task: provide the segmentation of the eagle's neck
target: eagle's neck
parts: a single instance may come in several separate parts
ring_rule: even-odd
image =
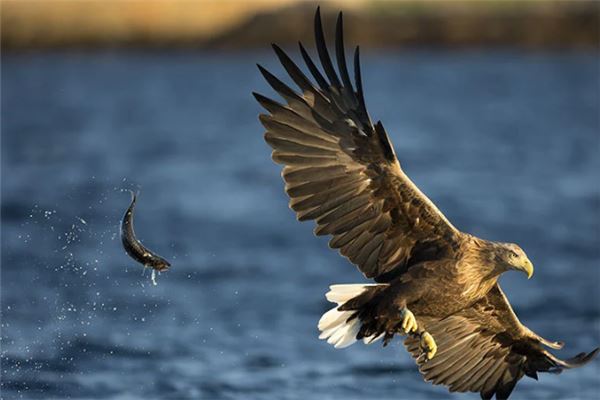
[[[488,279],[494,279],[494,281],[503,273],[507,270],[504,264],[498,257],[498,251],[501,244],[495,242],[473,237],[472,236],[474,253],[473,256],[476,257],[478,262],[476,264],[481,274]]]
[[[491,288],[495,285],[499,276],[502,272],[495,260],[493,243],[478,238],[470,235],[464,247],[458,270],[459,272],[458,281],[461,285],[461,299],[468,304],[472,304],[478,301],[488,293]]]

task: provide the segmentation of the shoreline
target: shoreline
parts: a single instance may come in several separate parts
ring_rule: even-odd
[[[309,2],[259,0],[244,2],[233,0],[218,1],[154,0],[143,2],[112,0],[104,1],[48,0],[44,2],[32,0],[2,0],[2,49],[13,52],[44,49],[74,49],[87,50],[125,48],[156,49],[213,49],[226,50],[267,48],[273,41],[285,46],[295,46],[298,38],[310,47],[312,43],[312,20],[317,3]],[[462,0],[445,3],[426,1],[373,2],[356,0],[350,3],[328,2],[322,4],[326,31],[332,32],[337,11],[344,8],[348,43],[359,43],[370,48],[447,48],[452,49],[503,48],[563,50],[568,49],[598,50],[600,34],[600,2],[531,1],[522,3]]]

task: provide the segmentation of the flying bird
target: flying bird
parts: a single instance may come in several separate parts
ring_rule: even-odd
[[[316,220],[315,235],[330,235],[329,247],[336,249],[374,283],[333,285],[325,296],[337,306],[325,313],[319,321],[320,338],[340,348],[361,340],[368,344],[381,339],[385,345],[397,334],[407,335],[403,344],[414,358],[425,380],[457,392],[480,392],[482,399],[507,399],[518,381],[525,375],[537,379],[537,372],[558,372],[583,365],[595,356],[599,349],[562,361],[545,348],[560,349],[564,344],[544,339],[520,323],[498,282],[499,275],[511,270],[523,272],[530,278],[535,269],[525,253],[517,244],[488,241],[458,230],[404,173],[382,122],[373,123],[367,111],[363,92],[358,47],[354,53],[354,83],[350,78],[344,52],[342,12],[338,15],[335,44],[336,72],[325,42],[319,9],[317,9],[314,24],[317,52],[324,76],[301,43],[300,53],[315,82],[311,81],[280,47],[272,45],[277,57],[297,87],[295,91],[258,64],[260,72],[285,103],[278,102],[254,92],[255,99],[269,112],[258,117],[266,129],[265,140],[273,148],[272,159],[283,166],[282,175],[292,208],[300,221]]]
[[[156,285],[156,272],[160,272],[168,270],[171,265],[167,260],[145,247],[137,238],[134,231],[133,223],[133,219],[137,196],[132,190],[131,192],[131,202],[122,219],[120,232],[122,244],[127,254],[136,261],[140,263],[145,267],[152,268],[152,274],[151,278],[153,285]]]

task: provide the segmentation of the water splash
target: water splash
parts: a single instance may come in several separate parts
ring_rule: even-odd
[[[157,286],[156,275],[157,275],[157,271],[153,269],[152,268],[151,279],[153,286]]]

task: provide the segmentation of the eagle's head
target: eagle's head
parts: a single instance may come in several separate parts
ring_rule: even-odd
[[[511,243],[503,243],[498,250],[496,254],[505,268],[525,272],[529,280],[533,274],[534,270],[533,265],[523,250],[518,245]]]

